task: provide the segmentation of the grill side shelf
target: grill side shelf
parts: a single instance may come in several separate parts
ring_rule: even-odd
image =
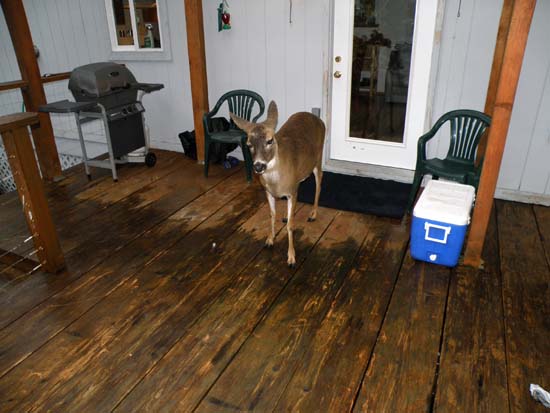
[[[84,111],[91,110],[97,106],[97,102],[72,102],[68,100],[64,100],[55,102],[45,105],[40,106],[39,109],[40,112],[53,113],[78,113]]]

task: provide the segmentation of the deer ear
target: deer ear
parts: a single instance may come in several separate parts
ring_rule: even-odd
[[[271,101],[268,107],[268,111],[267,118],[263,123],[265,126],[275,130],[277,125],[278,119],[278,110],[275,101]]]
[[[230,112],[230,116],[236,126],[243,130],[243,131],[247,133],[251,130],[254,125],[254,124]]]

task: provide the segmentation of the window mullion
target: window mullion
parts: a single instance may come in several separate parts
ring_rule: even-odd
[[[134,46],[135,50],[139,50],[139,36],[137,24],[136,19],[135,7],[134,0],[128,0],[130,8],[130,14],[132,27],[133,35]]]

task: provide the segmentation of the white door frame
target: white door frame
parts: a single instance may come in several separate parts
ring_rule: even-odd
[[[331,98],[333,77],[332,74],[334,70],[333,41],[334,14],[335,4],[338,0],[329,0],[329,29],[327,44],[328,48],[325,61],[325,72],[323,89],[324,91],[322,114],[327,124],[327,138],[325,144],[325,151],[323,165],[323,170],[353,175],[366,176],[384,179],[391,179],[402,182],[411,182],[414,175],[414,170],[379,165],[345,161],[330,158],[331,148],[331,138],[330,133],[332,124],[331,113],[332,100]],[[424,118],[424,131],[427,130],[425,125],[431,125],[433,99],[437,76],[441,35],[445,5],[445,0],[437,0],[437,9],[433,47],[431,55],[431,71],[428,86],[426,112]]]

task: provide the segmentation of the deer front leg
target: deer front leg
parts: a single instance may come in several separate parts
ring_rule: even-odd
[[[289,246],[288,247],[288,258],[287,262],[289,267],[293,268],[296,264],[294,244],[293,243],[294,216],[297,194],[295,193],[288,197],[287,204],[287,220],[288,218],[287,226]]]
[[[265,243],[267,247],[272,247],[274,243],[275,233],[276,211],[276,202],[275,197],[268,192],[266,191],[268,203],[270,208],[271,230]]]

